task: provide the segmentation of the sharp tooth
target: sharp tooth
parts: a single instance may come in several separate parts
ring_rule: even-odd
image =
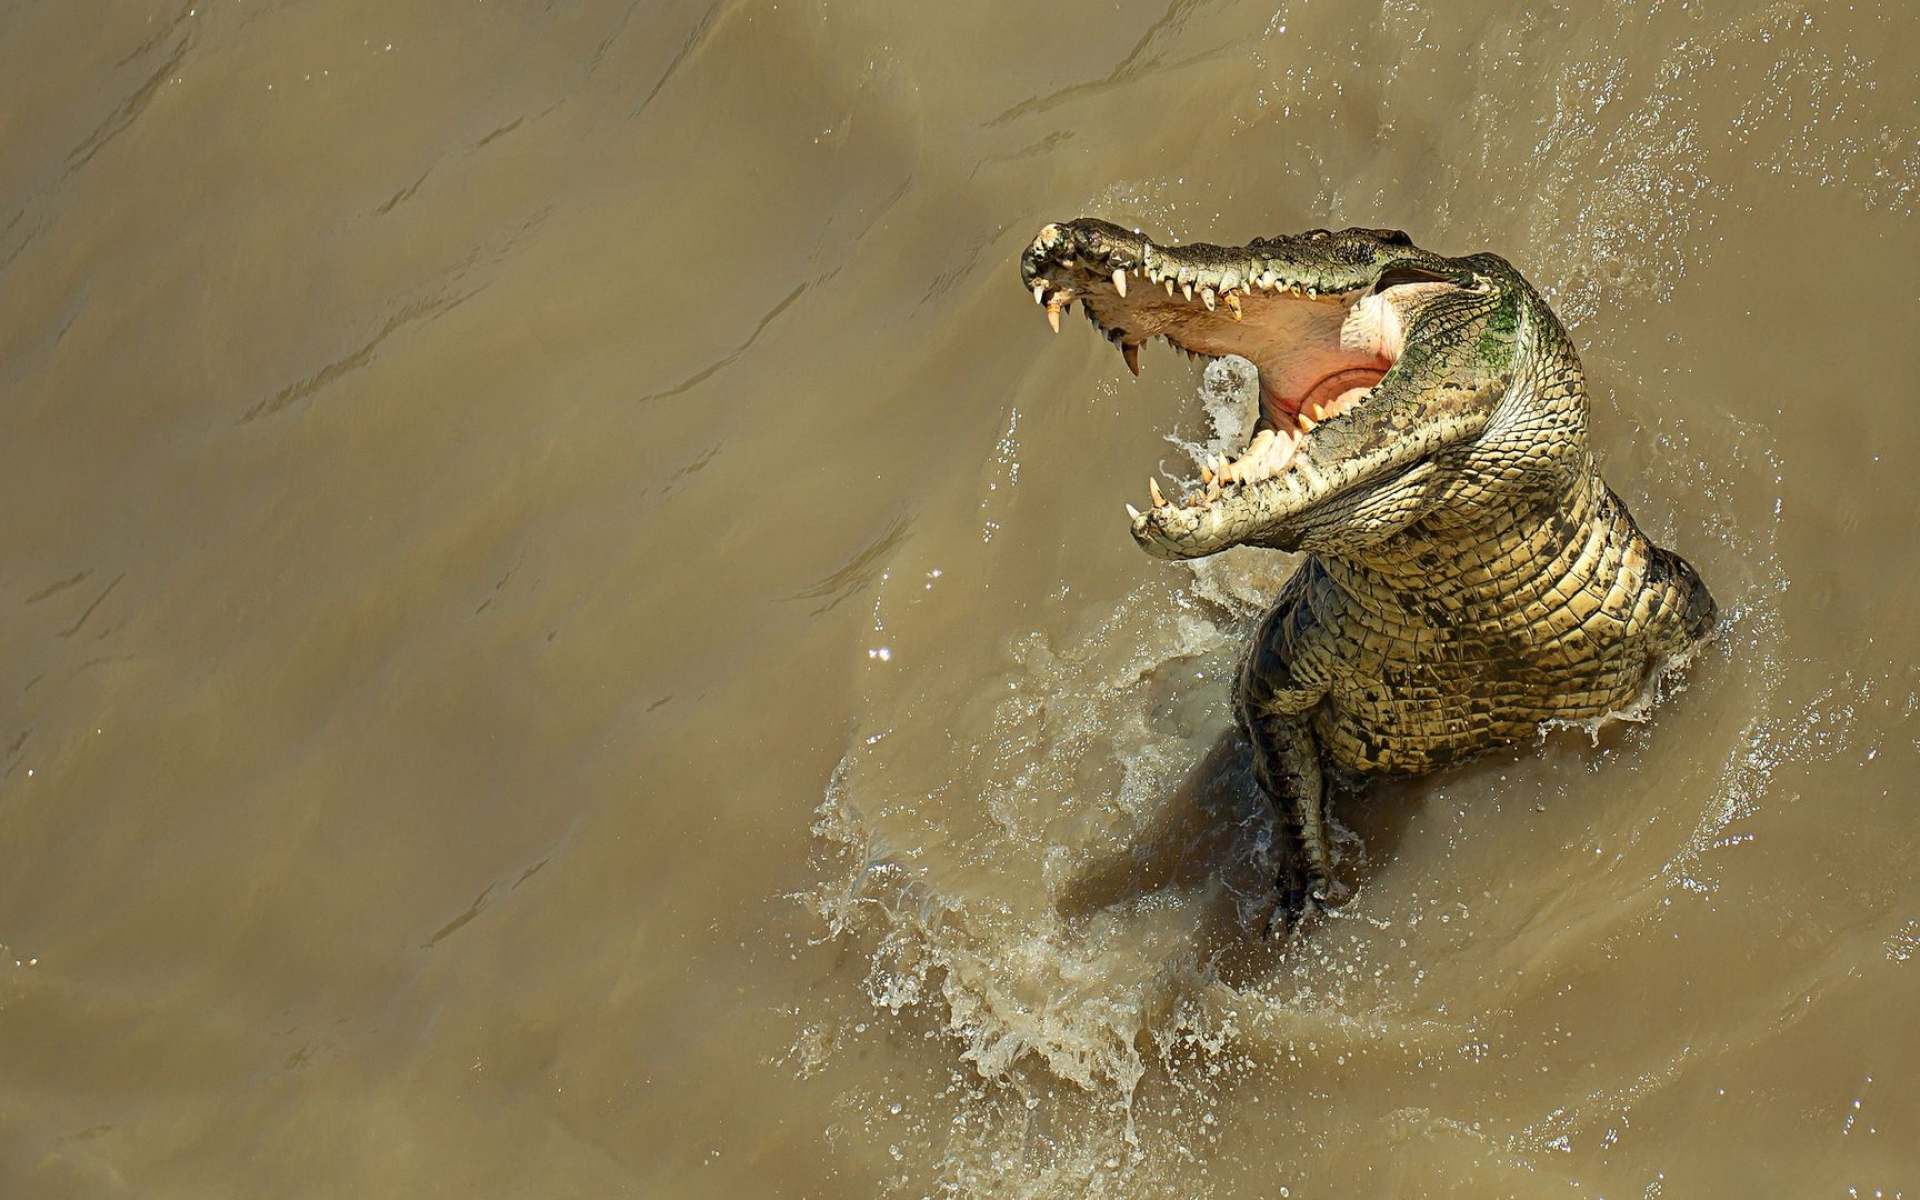
[[[1184,500],[1185,505],[1190,507],[1199,504],[1203,498],[1202,494],[1198,492],[1188,493]]]
[[[1140,376],[1139,349],[1138,345],[1122,343],[1121,350],[1125,361],[1131,373],[1136,376]]]
[[[1304,411],[1296,416],[1296,422],[1303,431],[1309,432],[1315,427],[1318,422]]]
[[[1167,503],[1160,489],[1156,478],[1149,476],[1149,493],[1155,508],[1164,507]]]
[[[1060,323],[1061,307],[1049,305],[1046,310],[1047,319],[1054,333],[1058,333],[1060,329]]]
[[[1033,290],[1034,299],[1037,305],[1043,305],[1046,289],[1046,283],[1043,281],[1035,284]]]
[[[1210,287],[1204,287],[1201,291],[1202,300],[1209,312],[1215,310],[1217,298],[1215,291]]]
[[[1125,506],[1131,521],[1138,524],[1141,521],[1143,514],[1128,502]]]
[[[1239,322],[1243,317],[1240,296],[1235,292],[1229,291],[1225,297],[1234,319]]]
[[[1212,470],[1211,457],[1203,463],[1200,472],[1203,482],[1212,483],[1215,477],[1215,472]]]
[[[1209,484],[1206,494],[1208,501],[1217,501],[1222,494],[1222,489],[1217,480]]]
[[[1302,440],[1298,438],[1289,438],[1284,452],[1278,465],[1273,473],[1278,474],[1291,466]]]
[[[1118,269],[1113,272],[1112,279],[1114,286],[1120,297],[1125,298],[1127,292],[1126,273],[1125,269]]]
[[[1172,277],[1168,276],[1163,281],[1166,292],[1169,297],[1173,296],[1175,289],[1175,283]]]
[[[1190,302],[1193,298],[1193,287],[1191,282],[1183,281],[1181,287],[1186,300]]]

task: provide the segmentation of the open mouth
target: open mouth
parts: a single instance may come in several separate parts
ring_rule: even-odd
[[[1078,224],[1070,234],[1053,225],[1043,229],[1023,261],[1023,278],[1054,328],[1077,301],[1095,328],[1120,350],[1131,372],[1140,373],[1140,348],[1156,338],[1192,358],[1210,360],[1234,353],[1251,361],[1259,372],[1261,413],[1247,444],[1237,455],[1212,457],[1201,465],[1202,490],[1186,494],[1179,507],[1208,506],[1294,469],[1322,426],[1360,408],[1403,353],[1406,309],[1426,289],[1453,286],[1431,272],[1402,272],[1369,280],[1329,278],[1334,272],[1286,269],[1245,250],[1233,252],[1237,260],[1206,262],[1217,248],[1196,246],[1165,250],[1134,236],[1107,242]],[[1174,507],[1151,481],[1148,495],[1155,509]]]

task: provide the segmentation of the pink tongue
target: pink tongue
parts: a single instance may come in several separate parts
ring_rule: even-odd
[[[1385,372],[1371,368],[1354,368],[1334,373],[1319,381],[1301,400],[1301,409],[1311,408],[1317,402],[1329,415],[1340,410],[1341,404],[1351,404],[1381,379]]]

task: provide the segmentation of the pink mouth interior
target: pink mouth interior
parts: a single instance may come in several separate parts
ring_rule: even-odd
[[[1384,376],[1393,363],[1384,356],[1377,356],[1375,364],[1342,368],[1319,378],[1298,396],[1280,396],[1262,389],[1262,410],[1265,421],[1280,433],[1302,433],[1299,417],[1303,411],[1317,421],[1344,411],[1360,401]]]

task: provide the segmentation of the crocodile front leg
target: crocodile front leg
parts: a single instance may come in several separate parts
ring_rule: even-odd
[[[1302,716],[1269,715],[1248,719],[1244,724],[1252,746],[1256,778],[1274,806],[1282,841],[1288,853],[1276,881],[1283,918],[1290,922],[1310,904],[1327,900],[1332,877],[1331,851],[1325,824],[1324,784],[1317,744],[1308,721]]]
[[[1297,602],[1302,589],[1290,586],[1275,609],[1265,618],[1241,674],[1236,695],[1236,715],[1252,746],[1255,776],[1274,807],[1286,859],[1277,881],[1281,919],[1289,924],[1310,902],[1326,900],[1332,883],[1331,847],[1326,830],[1324,776],[1319,748],[1308,716],[1325,692],[1296,678],[1292,649],[1301,633],[1305,609]]]

